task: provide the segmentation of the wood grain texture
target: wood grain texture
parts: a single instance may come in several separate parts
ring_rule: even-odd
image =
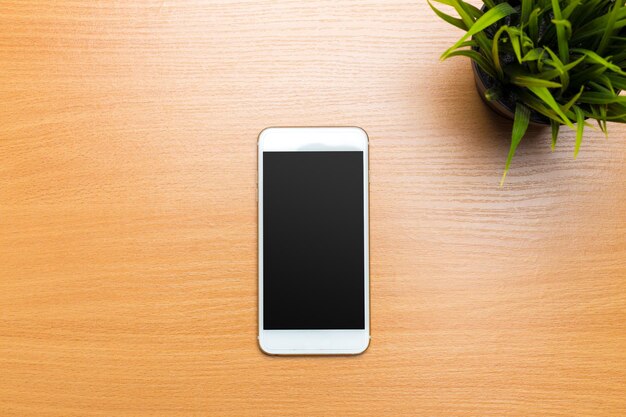
[[[207,416],[626,415],[626,127],[612,125],[610,139],[589,130],[577,161],[573,161],[573,134],[563,134],[556,152],[550,153],[548,131],[536,130],[521,145],[504,188],[497,187],[508,149],[510,124],[485,109],[475,92],[468,61],[455,58],[440,64],[437,56],[461,34],[436,18],[424,1],[141,1],[0,1],[0,416]],[[371,139],[371,241],[372,345],[360,357],[278,358],[263,355],[256,346],[256,136],[262,128],[277,125],[361,125]]]

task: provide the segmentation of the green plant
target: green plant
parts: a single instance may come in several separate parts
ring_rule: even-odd
[[[561,124],[576,130],[574,157],[578,154],[583,136],[583,131],[589,120],[595,120],[602,131],[607,136],[607,121],[626,123],[626,96],[620,96],[620,92],[626,89],[626,13],[625,0],[521,0],[505,2],[497,0],[483,0],[484,6],[480,9],[462,0],[432,0],[454,8],[459,17],[454,17],[429,4],[438,17],[466,32],[462,38],[442,54],[442,60],[455,56],[464,56],[473,60],[483,75],[492,81],[492,85],[484,94],[486,100],[508,101],[514,116],[511,144],[502,179],[503,183],[518,145],[526,131],[533,115],[552,126],[552,148],[554,151]]]

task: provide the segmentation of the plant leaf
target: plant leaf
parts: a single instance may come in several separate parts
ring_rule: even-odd
[[[491,63],[486,59],[479,53],[473,50],[457,50],[450,53],[448,57],[459,56],[464,56],[469,58],[476,62],[476,64],[492,78],[496,78],[496,73]]]
[[[560,24],[556,24],[557,39],[558,45],[559,54],[560,58],[563,63],[568,63],[569,59],[569,50],[567,38],[565,31],[565,26]],[[551,0],[554,17],[554,21],[559,21],[563,20],[562,14],[558,0]]]
[[[435,13],[435,14],[443,20],[452,25],[460,29],[465,31],[467,30],[467,26],[463,20],[458,18],[455,18],[441,11],[434,7],[430,1],[428,1],[428,3],[430,7]]]
[[[455,7],[454,8],[468,28],[474,23],[474,20],[468,11],[463,6],[463,0],[433,0],[449,6]]]
[[[551,142],[551,150],[554,151],[556,146],[557,141],[560,127],[559,123],[553,120],[551,120],[552,141]]]
[[[563,85],[559,83],[525,75],[515,75],[510,78],[510,82],[521,87],[538,87],[555,88],[559,88]]]
[[[561,118],[561,122],[565,124],[574,129],[574,127],[572,123],[563,112],[558,104],[550,92],[546,87],[528,87],[534,94],[544,102]]]
[[[498,21],[512,14],[517,13],[517,11],[507,3],[501,3],[489,10],[473,23],[464,36],[451,47],[442,55],[441,60],[445,59],[466,40],[473,35],[477,34]]]
[[[607,75],[603,74],[597,78],[609,91],[615,91],[610,79]]]
[[[607,120],[614,121],[619,121],[624,118],[626,118],[626,105],[619,103],[613,103],[606,106],[607,112],[607,117],[606,115]]]
[[[544,47],[553,60],[549,61],[550,65],[554,66],[557,71],[560,71],[559,77],[561,81],[562,89],[562,93],[568,87],[569,83],[569,75],[568,71],[563,63],[549,47]]]
[[[552,23],[557,26],[562,25],[565,29],[566,38],[568,41],[571,36],[572,30],[572,26],[570,22],[568,20],[564,19],[556,20],[558,19],[554,19],[553,18]]]
[[[516,106],[512,134],[512,139],[503,175],[500,184],[501,187],[504,183],[505,179],[510,167],[511,162],[517,148],[521,140],[525,134],[530,122],[530,115],[531,113],[528,107],[518,102]]]
[[[580,4],[582,0],[570,0],[570,4],[562,11],[562,17],[565,19],[569,19],[570,16],[576,7]]]
[[[586,11],[586,15],[584,21],[586,24],[578,30],[576,32],[572,39],[573,43],[577,44],[581,43],[584,39],[604,34],[610,18],[610,14],[604,14],[598,15],[593,13],[598,10],[602,11],[606,6],[607,0],[590,0],[584,3],[583,7]],[[614,29],[618,29],[626,26],[626,9],[622,7],[618,13],[617,21],[615,22]]]
[[[505,25],[501,27],[496,33],[493,38],[492,48],[491,53],[492,59],[494,63],[494,67],[502,79],[503,74],[499,54],[499,46],[501,35],[506,32],[517,59],[520,64],[523,62],[521,36],[522,32],[515,28],[509,27]],[[532,44],[532,41],[528,41]]]
[[[519,33],[517,33],[518,31],[513,28],[508,28],[507,31],[512,46],[517,59],[520,64],[522,63],[522,45],[521,38]]]
[[[590,106],[594,117],[597,121],[599,127],[604,134],[606,139],[608,139],[607,118],[607,105],[600,105],[596,107],[598,107],[598,111],[595,110],[593,106]]]
[[[622,90],[626,90],[626,78],[617,76],[616,74],[609,73],[608,72],[607,77],[611,82],[614,88],[616,88]]]
[[[493,56],[491,57],[494,64],[494,67],[499,76],[501,80],[503,77],[503,72],[499,56],[499,46],[500,38],[502,34],[506,30],[506,26],[501,26],[495,34],[493,38],[491,54]]]
[[[619,96],[612,92],[585,91],[580,97],[578,101],[581,103],[596,104],[600,104],[605,105],[613,103],[626,103],[626,96]]]
[[[610,39],[613,34],[615,29],[615,25],[620,12],[620,8],[622,7],[622,0],[616,0],[611,11],[609,15],[608,22],[604,33],[597,50],[598,54],[602,54],[608,45]]]
[[[626,76],[626,72],[623,71],[619,66],[612,63],[607,60],[596,53],[590,50],[579,48],[572,48],[571,51],[573,52],[580,53],[586,56],[591,61],[601,65],[608,69],[621,75]]]
[[[569,100],[563,107],[563,111],[566,113],[570,110],[573,105],[576,104],[582,94],[584,90],[584,86],[581,86],[580,91]]]
[[[462,5],[471,16],[476,20],[481,17],[484,13],[479,9],[471,4],[466,2],[461,2]]]
[[[485,4],[488,8],[492,8],[495,7],[495,2],[494,4],[493,0],[483,0]]]
[[[528,22],[532,11],[533,4],[533,0],[522,0],[521,3],[521,18],[520,23],[525,26]]]
[[[542,48],[535,48],[526,53],[522,59],[522,62],[535,61],[536,61],[542,58],[545,52],[546,51]]]
[[[576,140],[574,154],[574,158],[576,158],[579,152],[580,146],[582,141],[584,128],[585,122],[584,124],[585,118],[584,113],[579,106],[574,106],[574,110],[576,114],[577,125],[576,134]]]
[[[536,9],[532,11],[529,17],[528,24],[528,29],[530,37],[534,44],[537,44],[539,40],[539,22],[538,17],[541,10],[540,8],[536,8]]]
[[[573,74],[570,80],[572,85],[573,85],[577,88],[582,85],[585,85],[589,80],[596,79],[608,70],[603,66],[598,64],[594,64],[589,66],[582,70]]]
[[[614,95],[614,90],[598,83],[594,81],[589,81],[587,85],[594,91],[599,92],[610,93],[608,94]]]
[[[561,75],[567,73],[572,69],[584,61],[585,57],[581,57],[575,61],[571,62],[566,65],[562,65],[559,58],[547,47],[545,49],[553,58],[557,58],[556,60],[543,60],[547,63],[555,67],[556,68],[552,70],[542,71],[534,76],[545,79],[551,79]]]

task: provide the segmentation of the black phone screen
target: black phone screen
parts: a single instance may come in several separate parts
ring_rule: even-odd
[[[365,329],[365,292],[364,191],[364,156],[362,151],[312,151],[308,152],[263,152],[263,219],[263,272],[263,324],[265,330],[292,329]]]

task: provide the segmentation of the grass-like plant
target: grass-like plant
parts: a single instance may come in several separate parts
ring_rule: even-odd
[[[442,54],[442,59],[463,55],[474,61],[480,76],[488,81],[484,99],[505,104],[513,116],[512,140],[502,179],[503,183],[518,145],[531,121],[552,125],[552,150],[556,145],[560,127],[566,125],[576,131],[574,158],[579,153],[585,125],[590,126],[589,121],[593,119],[607,136],[607,122],[626,123],[626,96],[620,96],[620,92],[626,89],[626,13],[625,0],[512,0],[508,2],[497,0],[483,0],[484,6],[480,9],[462,0],[432,0],[453,7],[459,17],[452,16],[429,4],[438,17],[466,32],[459,41]]]

